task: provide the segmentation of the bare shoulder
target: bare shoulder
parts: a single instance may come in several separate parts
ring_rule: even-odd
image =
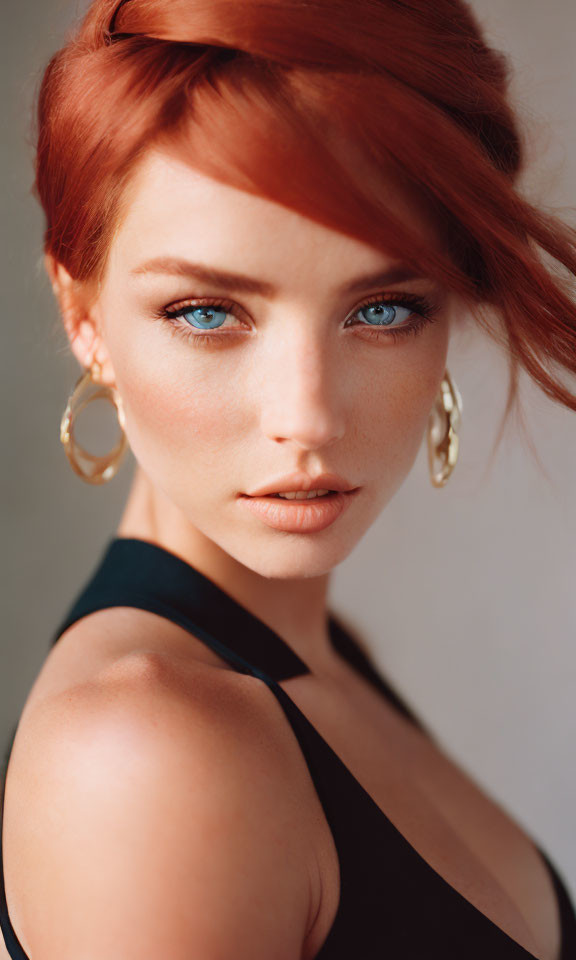
[[[60,636],[49,652],[41,668],[29,698],[31,702],[77,687],[84,687],[117,663],[127,661],[131,654],[137,654],[142,651],[156,652],[171,657],[175,663],[187,661],[210,664],[228,671],[231,667],[207,645],[177,623],[149,610],[132,607],[112,607],[98,609],[73,622]]]
[[[307,785],[300,765],[304,762],[275,697],[260,680],[153,650],[138,650],[116,659],[94,678],[39,700],[18,732],[5,799],[5,873],[12,923],[29,955],[62,960],[74,956],[130,959],[207,957],[300,959],[317,907],[312,818],[303,815],[303,798]]]

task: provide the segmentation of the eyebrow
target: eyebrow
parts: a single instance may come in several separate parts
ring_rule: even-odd
[[[130,271],[131,275],[138,277],[152,274],[161,275],[175,275],[187,277],[233,291],[255,294],[272,299],[279,292],[274,285],[268,282],[241,274],[220,270],[210,266],[172,257],[156,257],[141,264]],[[420,279],[429,279],[417,269],[413,268],[406,264],[398,263],[387,270],[360,276],[340,287],[339,292],[343,294],[360,292],[368,287],[391,284]]]

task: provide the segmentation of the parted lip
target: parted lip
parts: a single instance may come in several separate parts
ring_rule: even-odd
[[[342,492],[348,492],[357,489],[344,478],[336,474],[330,473],[324,473],[313,476],[300,472],[276,478],[269,483],[252,491],[244,496],[255,497],[263,496],[275,493],[293,491],[308,491],[320,489],[324,489]]]

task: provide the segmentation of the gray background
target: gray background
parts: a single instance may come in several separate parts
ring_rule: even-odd
[[[460,333],[451,341],[448,366],[464,397],[460,459],[448,486],[438,491],[430,486],[424,446],[409,478],[357,549],[333,574],[333,605],[359,626],[385,672],[442,741],[447,751],[515,816],[553,858],[576,897],[576,561],[576,415],[552,403],[524,377],[522,394],[528,427],[545,471],[541,469],[512,422],[494,465],[487,464],[504,402],[507,375],[504,357],[481,333]],[[48,649],[48,640],[117,525],[131,480],[132,458],[113,481],[102,488],[86,485],[72,473],[59,442],[59,420],[80,368],[68,349],[42,265],[42,216],[31,194],[30,102],[46,59],[61,43],[67,26],[83,5],[63,0],[15,0],[4,5],[2,21],[2,257],[3,336],[2,353],[2,572],[4,627],[0,652],[0,734],[5,736],[19,712]],[[533,198],[561,211],[576,225],[576,119],[574,115],[576,4],[571,0],[473,0],[493,42],[511,55],[515,66],[514,97],[530,135],[531,165],[523,185]]]

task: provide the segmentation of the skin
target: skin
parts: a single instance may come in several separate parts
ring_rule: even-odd
[[[95,296],[73,282],[63,267],[45,258],[74,353],[84,368],[96,357],[103,366],[103,381],[116,387],[125,409],[127,438],[138,463],[133,486],[117,533],[151,540],[177,553],[220,585],[282,636],[311,665],[328,668],[332,656],[327,627],[327,600],[330,572],[347,557],[390,501],[412,467],[425,434],[430,410],[445,370],[451,320],[457,308],[454,298],[425,277],[386,286],[369,284],[359,293],[342,295],[339,288],[361,276],[389,269],[394,263],[382,251],[312,221],[291,210],[203,175],[182,159],[157,146],[146,155],[131,183],[129,205],[113,239],[103,279]],[[272,529],[239,505],[236,496],[295,469],[337,472],[362,491],[342,517],[320,533],[294,534]],[[357,311],[364,301],[387,292],[437,296],[441,305],[434,321],[415,337],[370,339],[371,326]],[[212,336],[223,340],[231,330],[241,331],[221,346],[195,345],[152,313],[191,298],[225,297],[239,307]],[[176,257],[267,281],[276,289],[271,296],[237,291],[182,276],[131,271],[160,255]],[[435,226],[391,183],[391,197],[401,214],[428,236]],[[401,307],[394,326],[406,326],[413,317]]]
[[[87,368],[95,357],[103,366],[103,380],[117,389],[126,415],[126,433],[139,466],[117,533],[156,542],[192,563],[271,627],[310,665],[311,673],[287,680],[293,700],[420,855],[483,913],[542,960],[558,956],[560,925],[552,883],[529,838],[458,769],[332,650],[327,629],[327,595],[331,570],[346,558],[398,490],[414,463],[446,365],[451,323],[464,307],[423,279],[386,286],[368,283],[359,293],[342,295],[342,285],[393,266],[383,252],[199,173],[183,160],[159,149],[147,154],[130,188],[126,214],[116,230],[102,281],[96,292],[73,282],[62,266],[46,260],[75,356]],[[8,859],[21,870],[9,879],[28,956],[63,957],[60,931],[106,956],[110,929],[125,937],[126,951],[203,953],[200,944],[210,943],[210,955],[315,957],[335,918],[340,892],[337,848],[297,742],[267,687],[259,681],[194,659],[189,632],[149,611],[98,611],[70,631],[54,648],[34,692],[39,709],[30,711],[20,765],[11,767],[13,808]],[[310,473],[334,471],[362,489],[343,516],[318,534],[293,534],[271,529],[238,504],[237,495],[299,468]],[[436,294],[441,309],[417,337],[369,339],[375,328],[359,318],[360,306],[385,294]],[[153,313],[198,297],[231,299],[237,306],[225,327],[242,331],[219,347],[194,344]],[[176,257],[264,280],[275,288],[274,296],[240,293],[181,276],[132,273],[142,263],[158,256]],[[400,214],[425,233],[435,228],[392,182],[389,193]],[[88,755],[99,780],[99,790],[74,792]],[[93,850],[112,870],[91,871],[88,889],[79,882]],[[42,811],[69,809],[69,831]],[[272,909],[247,922],[247,913],[265,899]],[[85,912],[86,888],[103,909]],[[142,835],[157,840],[139,860]],[[53,878],[46,892],[46,864],[59,864]],[[165,809],[170,804],[170,846],[166,844]],[[60,919],[57,911],[72,901],[79,905]],[[166,885],[164,875],[183,876],[182,884]],[[106,818],[100,821],[101,796],[107,797]],[[238,863],[243,873],[242,900],[238,895]],[[59,776],[38,777],[42,765]],[[137,919],[126,925],[126,909]]]

